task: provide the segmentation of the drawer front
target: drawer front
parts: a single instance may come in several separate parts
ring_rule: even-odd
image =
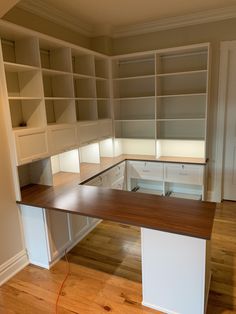
[[[128,164],[128,174],[130,178],[138,178],[152,180],[163,180],[163,163],[155,162],[149,162],[133,161],[129,161]]]
[[[102,174],[102,175],[97,176],[93,179],[87,182],[86,185],[94,186],[105,187],[109,187],[109,185],[108,176],[106,174]]]
[[[74,126],[69,126],[71,127],[56,128],[54,129],[52,128],[48,130],[49,134],[50,153],[53,154],[60,152],[62,152],[66,150],[75,148],[77,145],[76,127]]]
[[[18,165],[32,162],[38,159],[40,159],[48,156],[48,150],[47,135],[45,129],[44,131],[40,131],[33,133],[15,133],[16,148]]]
[[[98,123],[90,123],[88,124],[79,124],[78,127],[78,131],[79,143],[80,145],[85,144],[87,144],[96,141],[98,138]]]
[[[116,166],[110,170],[108,172],[110,183],[111,184],[116,181],[120,178],[125,176],[125,162],[122,162],[122,163]]]
[[[121,178],[111,184],[111,188],[113,189],[122,190],[124,189],[124,177],[121,177]]]
[[[165,176],[164,180],[168,182],[173,182],[191,184],[199,185],[203,185],[204,173],[204,166],[200,165],[196,165],[178,164],[165,164]]]

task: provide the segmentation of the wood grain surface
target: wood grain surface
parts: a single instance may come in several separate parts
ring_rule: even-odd
[[[162,231],[206,239],[210,239],[211,235],[215,211],[215,203],[164,197],[147,194],[116,190],[92,186],[70,185],[54,187],[50,187],[39,185],[31,185],[22,190],[22,199],[21,204],[50,209],[54,209],[86,216],[142,227],[154,229]]]

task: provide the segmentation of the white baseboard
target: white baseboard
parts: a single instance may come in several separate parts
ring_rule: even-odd
[[[10,279],[12,277],[18,272],[23,269],[23,268],[29,264],[29,260],[27,255],[26,250],[23,250],[17,254],[6,262],[0,266],[0,286]]]
[[[142,304],[142,305],[155,310],[160,311],[167,314],[181,314],[170,310],[165,309],[165,308],[153,305],[147,302],[143,301]]]

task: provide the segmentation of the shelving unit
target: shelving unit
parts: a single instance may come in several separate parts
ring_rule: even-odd
[[[154,147],[157,158],[164,156],[181,156],[181,150],[175,155],[176,151],[173,147],[184,144],[185,148],[182,152],[182,156],[195,157],[199,157],[206,158],[206,148],[207,110],[208,102],[210,49],[209,44],[201,44],[185,47],[174,48],[154,51],[153,53],[139,53],[122,56],[113,57],[114,108],[115,130],[115,138],[120,139],[121,151],[127,154],[124,143],[129,139],[129,142],[132,147],[132,139],[136,140],[145,138],[154,139]],[[196,153],[195,145],[200,149]],[[137,154],[137,150],[134,143],[134,149]],[[133,152],[130,148],[128,152]],[[165,151],[165,155],[161,154]]]

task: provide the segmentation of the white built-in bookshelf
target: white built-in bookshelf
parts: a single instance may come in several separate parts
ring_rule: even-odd
[[[198,44],[198,45],[160,50],[152,52],[139,53],[113,57],[114,114],[115,122],[115,134],[117,146],[129,147],[128,151],[124,148],[123,151],[128,152],[132,150],[132,142],[138,140],[149,139],[148,146],[145,151],[152,155],[154,150],[157,157],[165,156],[206,157],[206,149],[207,115],[209,80],[209,44]],[[175,146],[179,146],[178,152]],[[121,148],[117,148],[118,152]]]

